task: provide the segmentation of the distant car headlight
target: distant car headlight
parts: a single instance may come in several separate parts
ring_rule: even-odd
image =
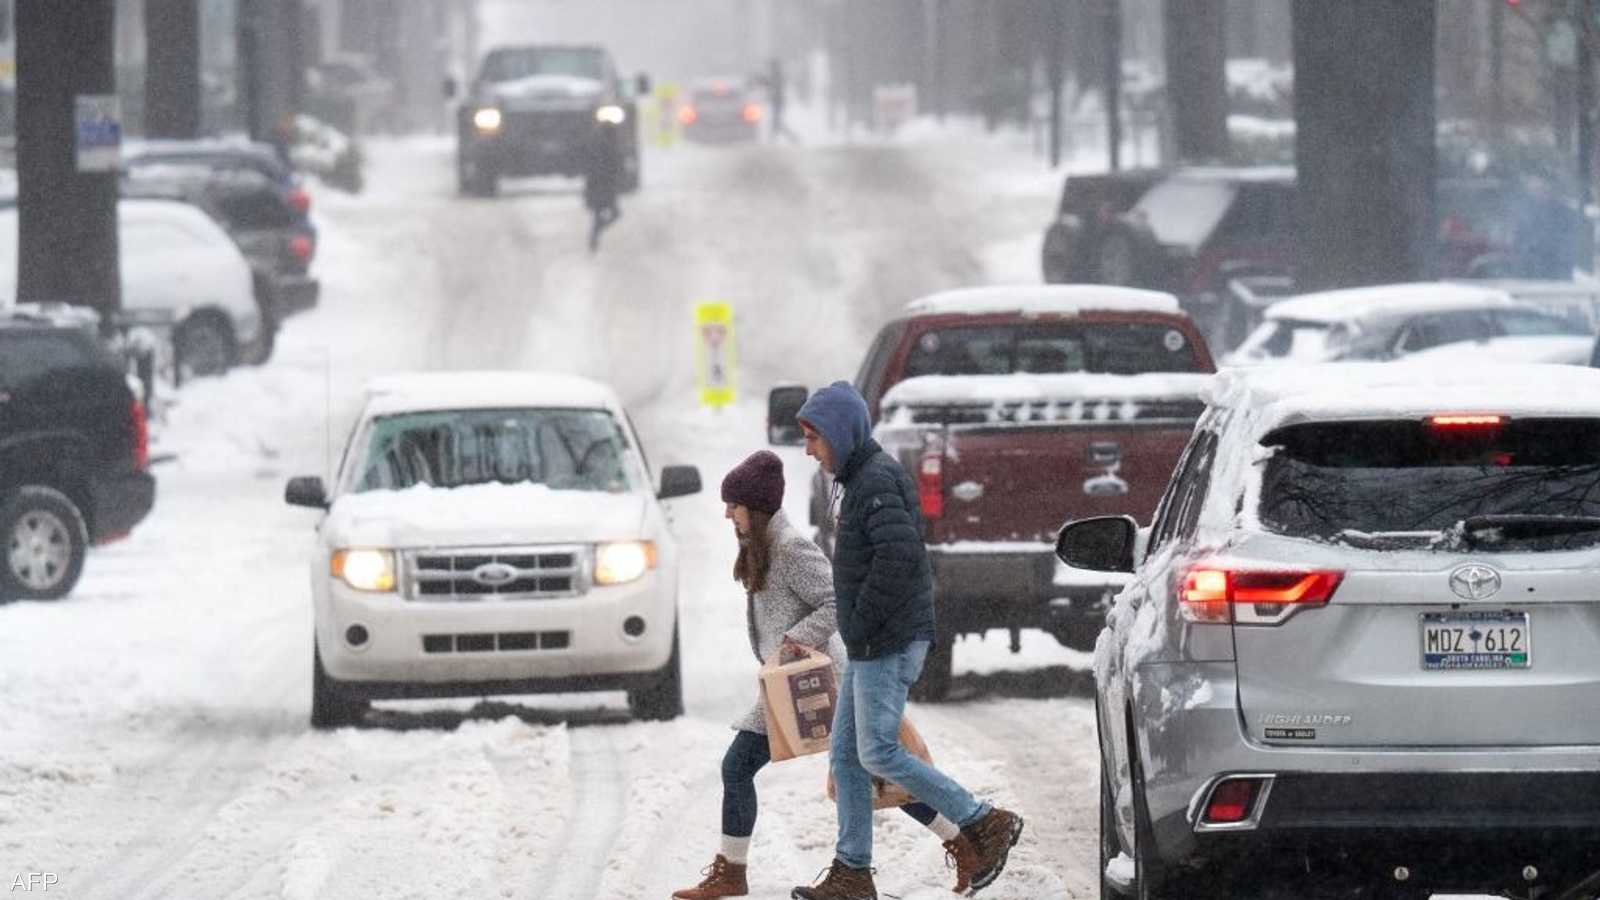
[[[502,126],[503,118],[501,111],[496,108],[489,107],[476,110],[473,115],[473,122],[476,129],[480,132],[490,134],[499,132]]]
[[[647,541],[632,541],[601,544],[596,546],[594,581],[600,585],[620,585],[637,580],[656,565],[657,555],[654,543]]]
[[[627,112],[623,107],[616,105],[603,105],[596,109],[595,116],[597,121],[610,124],[621,124],[627,119]]]
[[[330,563],[331,574],[356,590],[371,592],[392,592],[396,585],[394,555],[391,551],[371,549],[340,549],[332,555]]]

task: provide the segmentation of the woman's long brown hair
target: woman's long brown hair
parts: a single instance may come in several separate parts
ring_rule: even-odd
[[[734,565],[733,576],[752,594],[764,588],[771,561],[768,529],[772,515],[751,509],[748,513],[750,524],[750,534],[738,535],[740,549]]]

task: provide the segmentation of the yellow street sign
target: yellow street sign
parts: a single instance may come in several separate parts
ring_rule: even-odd
[[[735,356],[733,311],[730,304],[710,302],[697,305],[695,313],[697,379],[702,404],[716,409],[735,402]]]

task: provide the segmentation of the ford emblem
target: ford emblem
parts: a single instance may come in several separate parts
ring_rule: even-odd
[[[476,567],[471,574],[475,582],[486,586],[495,587],[504,585],[514,580],[517,576],[517,570],[508,564],[499,562],[491,562]]]

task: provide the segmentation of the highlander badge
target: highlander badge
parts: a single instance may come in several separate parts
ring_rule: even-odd
[[[472,577],[478,583],[490,587],[497,587],[507,584],[516,578],[516,569],[508,564],[497,562],[491,562],[480,565],[473,570]]]
[[[1469,600],[1483,600],[1493,596],[1500,591],[1502,584],[1500,575],[1493,569],[1487,566],[1476,564],[1468,564],[1457,568],[1450,573],[1449,580],[1450,589],[1459,597]]]

